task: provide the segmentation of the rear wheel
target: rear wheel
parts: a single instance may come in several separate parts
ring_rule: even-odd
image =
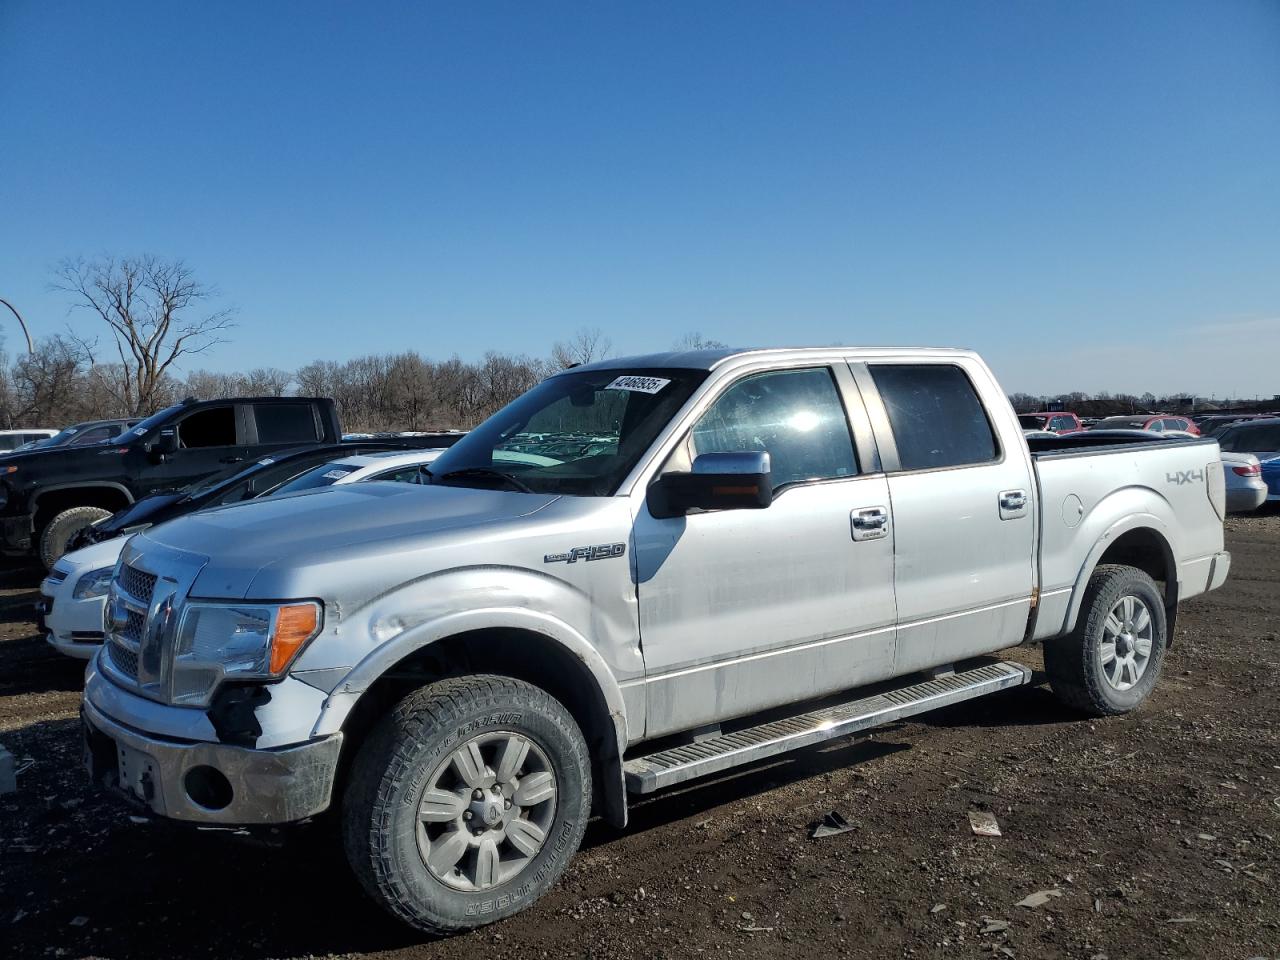
[[[1076,627],[1071,633],[1045,642],[1045,667],[1054,691],[1061,701],[1094,717],[1126,713],[1146,700],[1157,682],[1167,648],[1166,618],[1163,598],[1157,586],[1145,572],[1129,566],[1105,565],[1097,567],[1088,584]]]
[[[40,536],[38,551],[40,558],[47,570],[67,551],[69,542],[76,533],[94,523],[112,515],[111,511],[99,507],[89,506],[82,506],[66,509],[56,514],[43,529]]]
[[[455,933],[507,917],[532,903],[557,881],[582,838],[591,806],[591,765],[583,736],[567,709],[545,692],[521,681],[493,676],[472,676],[437,682],[411,693],[376,727],[355,758],[343,806],[344,841],[350,863],[364,887],[391,912],[413,926],[433,934]]]

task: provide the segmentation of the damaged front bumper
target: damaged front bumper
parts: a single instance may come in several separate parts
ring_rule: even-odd
[[[120,794],[160,816],[190,822],[225,825],[285,824],[302,820],[326,810],[330,804],[342,742],[341,733],[293,746],[274,749],[255,749],[211,742],[185,742],[156,737],[133,729],[110,718],[86,697],[81,705],[86,767],[94,782]]]

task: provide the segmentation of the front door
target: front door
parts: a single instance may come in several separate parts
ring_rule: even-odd
[[[145,472],[144,481],[148,489],[178,488],[237,464],[245,464],[254,451],[245,440],[245,431],[239,404],[229,403],[199,408],[162,427],[160,433],[175,431],[179,447],[166,456],[162,462],[152,464]]]
[[[897,673],[917,671],[1014,645],[1022,641],[1028,621],[1034,576],[1033,478],[1025,449],[1001,449],[988,412],[1006,401],[980,364],[936,363],[871,363],[868,368],[883,409],[892,437],[881,441],[894,513],[898,628]],[[974,381],[984,385],[981,396]]]
[[[887,485],[883,473],[861,473],[851,439],[848,415],[831,368],[820,366],[750,374],[728,385],[704,413],[663,469],[687,469],[699,453],[765,450],[770,454],[775,499],[769,508],[697,512],[681,518],[657,519],[641,508],[634,528],[641,639],[646,671],[647,736],[659,736],[881,679],[891,674],[894,654],[893,539]]]

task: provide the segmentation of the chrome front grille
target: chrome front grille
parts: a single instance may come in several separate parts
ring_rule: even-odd
[[[123,629],[119,631],[119,636],[137,645],[141,642],[145,625],[145,616],[137,611],[129,610],[127,622]]]
[[[107,645],[111,665],[120,678],[140,686],[156,680],[154,676],[140,677],[140,661],[147,623],[147,614],[157,581],[157,576],[125,564],[119,570],[108,606]],[[148,660],[148,673],[154,672]]]
[[[113,641],[108,648],[109,655],[113,665],[119,672],[132,681],[136,682],[138,678],[138,655]]]
[[[119,575],[119,583],[124,592],[144,607],[148,606],[151,600],[157,580],[155,575],[137,569],[131,566],[124,566]]]
[[[172,550],[148,541],[144,535],[137,535],[125,546],[108,594],[104,621],[105,647],[99,659],[105,674],[119,685],[147,698],[163,702],[166,697],[167,676],[166,649],[175,625],[176,607],[208,559]]]

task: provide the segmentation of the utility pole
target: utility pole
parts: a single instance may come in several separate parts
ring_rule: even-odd
[[[17,319],[25,336],[28,348],[29,355],[34,355],[34,347],[32,339],[28,329],[21,315],[15,307],[5,299],[0,298],[0,302],[12,312]]]

